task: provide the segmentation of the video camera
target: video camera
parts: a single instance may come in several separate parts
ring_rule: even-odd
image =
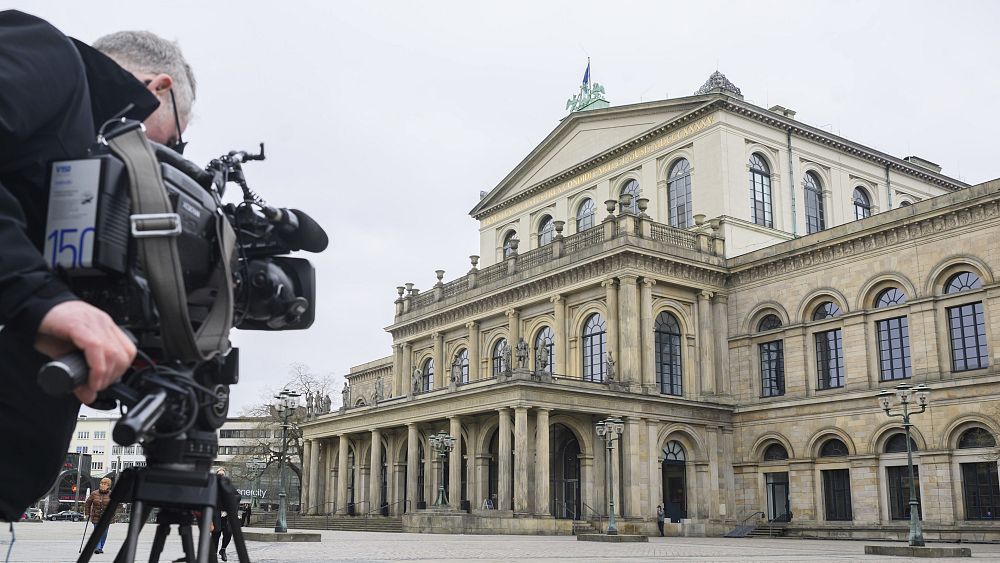
[[[315,315],[315,271],[307,260],[285,256],[295,250],[322,252],[328,244],[327,235],[315,221],[299,210],[270,207],[247,186],[242,164],[264,158],[263,142],[258,153],[231,151],[201,168],[172,150],[147,140],[140,123],[121,120],[102,132],[87,158],[52,163],[45,257],[77,296],[106,312],[136,340],[140,358],[121,381],[100,394],[96,408],[114,408],[116,401],[128,410],[112,432],[116,442],[124,446],[143,440],[149,463],[180,463],[205,471],[215,458],[217,447],[215,432],[227,418],[229,386],[238,382],[238,349],[229,349],[229,328],[253,330],[296,330],[310,327]],[[64,394],[85,381],[88,368],[80,352],[47,363],[39,373],[38,382],[49,394]],[[239,204],[221,203],[229,182],[239,184],[244,196]]]

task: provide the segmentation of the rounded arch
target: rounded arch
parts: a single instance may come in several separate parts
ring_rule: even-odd
[[[749,143],[746,147],[746,154],[745,159],[747,170],[750,170],[750,160],[754,155],[758,155],[765,164],[773,182],[776,179],[779,168],[777,165],[777,152],[766,146],[759,143]]]
[[[486,422],[482,423],[476,436],[470,443],[474,442],[476,447],[474,451],[489,453],[490,443],[491,440],[495,431],[499,430],[499,421],[498,417],[489,417]]]
[[[799,321],[808,322],[812,320],[812,315],[813,309],[823,301],[831,301],[840,307],[842,314],[846,314],[850,311],[846,297],[837,289],[830,287],[824,287],[812,291],[802,300],[796,312],[796,319]]]
[[[750,334],[756,332],[756,328],[761,320],[768,314],[775,314],[782,321],[782,325],[786,326],[792,322],[784,306],[775,301],[765,301],[756,305],[745,318],[741,326],[741,334]]]
[[[657,168],[657,176],[658,182],[667,182],[670,171],[679,160],[684,159],[688,161],[689,165],[689,173],[694,174],[694,157],[690,146],[686,146],[672,151],[660,159]]]
[[[812,174],[818,182],[818,186],[823,194],[824,193],[829,192],[832,184],[832,180],[830,176],[829,171],[814,163],[808,162],[801,163],[802,182],[802,186],[804,186],[805,178],[806,174]]]
[[[500,329],[490,335],[486,341],[487,345],[485,349],[486,352],[492,355],[495,347],[500,340],[506,340],[509,347],[517,343],[510,343],[508,336],[507,329]]]
[[[847,447],[850,455],[857,455],[857,450],[855,445],[848,433],[837,427],[826,427],[816,432],[807,444],[805,451],[811,457],[818,458],[822,444],[831,438],[836,438],[842,441]]]
[[[871,181],[865,179],[854,177],[849,184],[851,191],[851,210],[853,216],[855,196],[855,190],[862,190],[867,199],[869,206],[869,212],[873,215],[881,209],[879,199],[879,192],[877,184]]]
[[[524,326],[524,332],[523,336],[528,344],[533,347],[535,337],[539,330],[546,326],[551,327],[555,326],[554,316],[550,314],[546,313],[530,319]]]
[[[468,336],[464,337],[461,337],[446,343],[445,357],[450,359],[448,364],[450,365],[456,355],[460,350],[469,348]]]
[[[961,415],[950,422],[942,436],[941,449],[957,449],[958,442],[962,434],[966,431],[974,427],[982,427],[995,436],[1000,434],[1000,427],[995,420],[987,416],[978,413]]]
[[[644,187],[640,175],[640,170],[636,169],[625,172],[622,174],[612,182],[612,190],[611,197],[617,199],[620,195],[624,187],[632,180],[636,181],[639,185],[639,189],[641,194]]]
[[[669,300],[655,301],[653,305],[652,318],[655,320],[660,314],[665,312],[672,314],[678,323],[680,330],[682,336],[687,336],[692,334],[693,328],[693,322],[687,316],[686,312],[677,304]]]
[[[550,417],[550,427],[559,424],[565,427],[573,433],[576,438],[581,449],[581,455],[594,455],[594,436],[593,427],[587,423],[581,422],[579,419],[569,415],[559,414]]]
[[[925,295],[942,295],[944,291],[944,285],[952,275],[965,270],[971,271],[980,277],[984,285],[989,285],[995,283],[992,271],[984,261],[977,257],[970,255],[956,255],[947,258],[938,263],[932,270],[927,279],[925,290]]]
[[[886,442],[896,434],[904,432],[902,425],[898,422],[894,420],[883,423],[874,431],[868,445],[869,449],[868,454],[878,455],[884,452]],[[912,426],[910,430],[910,435],[912,439],[917,446],[918,450],[923,451],[929,449],[927,442],[921,432]]]
[[[906,295],[908,301],[919,297],[915,287],[908,277],[898,272],[883,272],[872,277],[862,285],[857,298],[856,309],[861,310],[874,308],[874,303],[876,298],[881,292],[890,287],[899,287]]]
[[[581,306],[574,314],[571,323],[570,338],[581,336],[584,330],[586,322],[592,314],[599,313],[605,320],[608,318],[606,305],[602,302],[594,301]]]
[[[539,247],[549,243],[555,235],[554,220],[555,222],[555,206],[552,205],[537,212],[534,216],[532,223],[532,237],[534,240],[534,246]]]
[[[662,456],[662,452],[668,442],[672,440],[676,440],[684,447],[688,462],[699,462],[707,459],[707,448],[703,438],[700,435],[692,426],[681,423],[672,423],[660,428],[657,436],[658,450],[658,458]]]
[[[750,461],[762,461],[765,452],[768,447],[773,444],[779,444],[783,446],[788,454],[789,459],[796,459],[796,454],[790,441],[782,434],[775,432],[768,432],[759,437],[750,448]]]

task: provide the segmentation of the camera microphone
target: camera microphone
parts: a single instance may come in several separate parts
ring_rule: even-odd
[[[303,250],[315,253],[321,252],[327,248],[329,241],[328,236],[320,225],[304,212],[296,209],[265,207],[262,211],[270,222],[278,226],[283,240],[290,244],[293,250]]]

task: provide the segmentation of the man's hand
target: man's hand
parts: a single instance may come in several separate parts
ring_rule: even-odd
[[[94,401],[97,393],[119,379],[130,366],[136,355],[135,345],[105,312],[82,301],[67,301],[55,306],[45,315],[40,324],[34,348],[42,353],[54,358],[78,349],[83,351],[90,370],[86,384],[78,386],[73,392],[82,403],[88,404]]]

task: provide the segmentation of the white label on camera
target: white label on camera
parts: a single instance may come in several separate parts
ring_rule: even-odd
[[[101,167],[101,159],[82,159],[69,161],[57,161],[52,164],[44,257],[52,268],[62,267],[66,269],[87,268],[93,266],[93,245],[94,241]]]

